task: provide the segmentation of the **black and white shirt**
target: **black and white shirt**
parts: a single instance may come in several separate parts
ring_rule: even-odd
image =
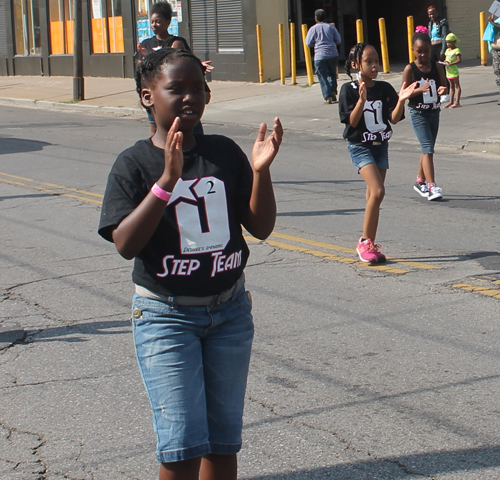
[[[388,83],[384,81],[375,81],[372,87],[367,87],[367,99],[365,103],[362,117],[355,128],[349,124],[349,118],[359,99],[359,85],[355,80],[342,85],[339,97],[339,109],[340,121],[346,125],[344,130],[343,137],[351,143],[361,145],[370,145],[374,143],[379,143],[390,140],[392,134],[392,130],[389,121],[392,112],[396,106],[398,101],[398,95],[392,86]],[[404,112],[401,118],[404,119]]]
[[[241,222],[249,207],[253,177],[252,169],[246,156],[237,144],[227,137],[215,135],[196,135],[197,144],[193,150],[184,153],[184,162],[182,175],[176,185],[158,226],[150,241],[136,257],[132,276],[135,283],[158,294],[200,296],[214,295],[231,288],[241,275],[248,259],[249,251],[242,234]],[[119,155],[109,175],[102,208],[98,233],[106,239],[112,242],[112,232],[141,202],[164,171],[164,150],[157,147],[149,139],[140,141]]]
[[[414,62],[410,64],[412,72],[412,82],[417,81],[417,87],[420,87],[424,85],[429,81],[429,91],[411,97],[409,101],[409,107],[419,110],[435,110],[440,108],[440,97],[437,91],[441,84],[441,79],[436,62],[431,60],[431,70],[428,72],[423,72],[416,66]]]

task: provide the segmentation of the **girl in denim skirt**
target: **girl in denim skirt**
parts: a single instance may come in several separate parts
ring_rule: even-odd
[[[376,81],[379,69],[379,57],[374,47],[364,43],[358,43],[351,50],[345,65],[346,74],[352,79],[351,69],[357,71],[356,79],[343,85],[339,97],[339,112],[341,122],[345,124],[344,137],[348,142],[348,149],[353,162],[366,183],[366,205],[363,226],[363,233],[357,244],[357,252],[361,261],[373,263],[386,262],[386,257],[380,251],[380,246],[375,243],[379,217],[380,206],[385,194],[384,183],[388,166],[388,141],[392,135],[392,129],[389,122],[396,124],[404,117],[404,103],[412,94],[415,88],[415,84],[402,85],[399,95],[389,83],[382,81]]]
[[[242,231],[242,225],[256,238],[265,239],[274,227],[277,212],[269,168],[281,144],[283,132],[279,119],[275,118],[272,132],[265,138],[267,125],[261,123],[252,152],[253,170],[244,153],[233,141],[224,136],[195,134],[193,130],[200,120],[205,109],[204,66],[192,53],[182,50],[162,49],[147,56],[139,65],[136,75],[137,87],[143,106],[154,114],[158,129],[153,137],[140,141],[119,155],[109,175],[102,208],[99,232],[105,239],[114,242],[119,253],[126,259],[134,259],[133,277],[135,292],[132,309],[134,338],[139,367],[152,407],[161,480],[235,480],[237,476],[236,454],[240,450],[244,399],[254,327],[251,312],[251,296],[245,289],[243,272],[249,253]]]
[[[440,96],[447,92],[445,73],[443,66],[430,59],[432,46],[430,36],[424,33],[414,33],[412,40],[412,46],[415,57],[415,61],[405,67],[403,74],[403,85],[413,82],[417,82],[417,87],[414,91],[409,101],[409,109],[410,119],[415,133],[421,145],[421,153],[418,173],[414,187],[415,191],[429,200],[438,200],[442,198],[442,189],[436,185],[433,159],[434,149],[439,127],[440,105]]]

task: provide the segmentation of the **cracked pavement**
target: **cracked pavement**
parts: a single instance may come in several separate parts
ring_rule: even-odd
[[[391,149],[400,159],[391,170],[383,213],[383,242],[394,255],[430,262],[442,268],[435,270],[412,270],[401,276],[335,262],[260,242],[250,242],[251,256],[246,272],[248,288],[253,293],[256,330],[245,412],[244,445],[239,460],[241,480],[414,480],[496,480],[500,477],[498,300],[451,288],[454,281],[500,269],[497,230],[498,180],[486,183],[496,167],[487,159],[440,152],[440,173],[450,180],[450,202],[430,206],[414,197],[405,177],[415,166],[405,159],[407,146],[395,143]],[[117,256],[113,246],[97,237],[98,205],[9,183],[0,183],[0,480],[150,480],[158,477],[150,409],[136,365],[130,327],[131,264]],[[145,121],[11,110],[3,130],[20,138],[1,157],[10,173],[100,194],[116,151],[148,129]],[[273,174],[279,207],[277,231],[351,247],[363,213],[363,186],[347,162],[343,146],[322,138],[296,135],[288,140]],[[248,151],[255,134],[252,128],[207,126],[235,139]],[[451,184],[465,175],[468,181],[453,193]],[[314,169],[303,164],[306,155],[315,160]]]

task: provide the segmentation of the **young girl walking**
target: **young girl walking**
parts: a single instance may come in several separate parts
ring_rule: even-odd
[[[450,100],[443,108],[453,108],[460,107],[461,88],[459,80],[459,71],[457,65],[461,63],[461,50],[456,46],[459,41],[454,33],[449,33],[446,37],[447,49],[445,52],[446,76],[449,82],[450,87],[449,90]],[[456,101],[455,98],[455,92],[456,94]]]
[[[237,476],[236,454],[240,450],[243,407],[253,334],[250,294],[245,290],[243,272],[249,253],[242,231],[242,225],[255,237],[265,239],[275,225],[276,207],[270,173],[270,166],[278,151],[284,133],[279,119],[275,118],[272,132],[265,138],[267,125],[261,123],[252,152],[253,171],[244,153],[233,141],[224,136],[192,134],[205,109],[204,66],[191,52],[172,49],[162,49],[147,56],[140,65],[136,74],[137,88],[143,105],[154,113],[158,128],[153,137],[140,141],[120,154],[110,172],[104,198],[99,229],[100,235],[114,243],[119,253],[126,259],[134,259],[133,279],[136,293],[132,305],[134,340],[139,367],[152,407],[161,480],[235,480]]]
[[[413,82],[417,82],[417,87],[413,92],[409,101],[409,107],[410,119],[415,133],[421,145],[421,152],[418,175],[413,189],[428,200],[437,200],[443,198],[442,189],[436,186],[433,158],[435,144],[439,127],[440,104],[439,97],[447,92],[445,73],[443,66],[430,59],[432,43],[429,35],[422,33],[415,33],[412,38],[412,47],[415,57],[415,61],[405,67],[403,74],[403,85]]]
[[[379,57],[374,47],[364,43],[358,43],[351,50],[345,65],[346,74],[352,79],[351,69],[357,72],[356,80],[343,84],[339,98],[339,111],[341,123],[345,123],[344,137],[348,142],[348,149],[354,164],[366,183],[366,205],[363,226],[363,233],[357,244],[357,252],[361,261],[373,263],[386,262],[386,257],[380,251],[380,246],[375,243],[379,217],[380,206],[385,194],[384,182],[389,165],[388,158],[388,141],[392,135],[392,130],[389,122],[396,124],[404,117],[404,101],[409,98],[415,89],[415,84],[404,84],[398,94],[388,82],[376,81],[379,69]]]

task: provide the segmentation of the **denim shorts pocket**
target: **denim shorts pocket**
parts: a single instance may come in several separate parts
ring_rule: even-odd
[[[137,325],[145,321],[151,320],[151,319],[164,317],[172,312],[174,308],[172,305],[159,301],[142,297],[136,294],[133,299],[132,308],[132,317],[133,323]]]
[[[243,287],[234,300],[234,303],[241,307],[247,306],[251,308],[252,306],[252,297],[250,292],[248,291]]]

